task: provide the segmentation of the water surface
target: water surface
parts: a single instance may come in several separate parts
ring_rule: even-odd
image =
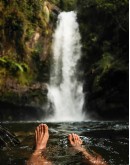
[[[48,159],[52,161],[56,165],[78,165],[82,164],[83,157],[82,157],[81,153],[77,153],[72,150],[68,143],[67,138],[68,134],[73,133],[77,133],[83,139],[84,143],[84,147],[90,150],[91,153],[93,150],[102,155],[107,162],[112,165],[125,165],[129,164],[128,161],[129,138],[128,131],[128,122],[106,122],[84,122],[52,123],[48,123],[50,136],[46,153]],[[34,147],[34,132],[35,128],[40,122],[22,122],[18,123],[14,122],[5,122],[1,124],[9,129],[12,133],[13,131],[21,143],[20,145],[12,148],[5,148],[0,150],[0,165],[24,165],[29,157],[33,151]]]

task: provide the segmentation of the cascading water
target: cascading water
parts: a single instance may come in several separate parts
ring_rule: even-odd
[[[48,96],[49,99],[54,109],[54,116],[49,119],[49,121],[80,121],[84,119],[84,116],[82,112],[83,100],[82,85],[81,83],[77,81],[76,74],[76,69],[77,63],[81,55],[81,48],[79,28],[77,21],[76,22],[77,17],[75,11],[70,11],[72,12],[63,12],[59,14],[58,18],[57,27],[54,34],[53,41],[53,58],[54,56],[52,67],[50,81]]]

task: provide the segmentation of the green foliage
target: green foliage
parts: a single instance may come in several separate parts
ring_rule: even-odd
[[[113,59],[112,55],[107,52],[106,51],[103,55],[103,57],[101,58],[102,59],[98,61],[97,64],[99,68],[100,69],[104,72],[105,72],[111,68],[114,62],[114,57]]]
[[[48,58],[46,61],[42,61],[40,58],[39,53],[38,51],[34,51],[32,56],[33,64],[33,65],[36,69],[35,70],[36,76],[36,80],[41,82],[45,81],[43,82],[48,82],[49,81],[49,77],[50,73],[49,74],[50,70],[50,60],[52,59]]]
[[[0,11],[1,15],[0,22],[0,26],[2,30],[0,32],[0,40],[1,38],[0,48],[1,52],[3,50],[6,43],[8,43],[8,48],[9,46],[9,45],[15,49],[17,54],[17,60],[21,61],[24,60],[27,53],[27,49],[25,43],[27,41],[31,38],[37,27],[41,27],[45,32],[45,29],[44,29],[46,25],[45,22],[45,16],[43,12],[43,0],[25,0],[21,1],[17,0],[2,0],[0,3]]]
[[[35,52],[37,52],[37,54],[41,54],[43,49],[43,47],[42,43],[38,43],[35,48]]]
[[[32,60],[31,53],[34,51],[38,53],[41,53],[43,49],[43,45],[42,47],[43,42],[41,41],[37,43],[37,41],[34,41],[34,36],[37,31],[40,35],[47,35],[44,33],[50,33],[48,24],[50,23],[46,21],[46,16],[43,9],[44,7],[44,0],[21,0],[23,1],[15,0],[1,0],[0,5],[0,30],[1,28],[0,35],[0,63],[1,73],[0,71],[1,83],[2,81],[2,75],[6,75],[6,77],[11,77],[9,78],[13,79],[17,78],[18,82],[23,84],[27,82],[27,83],[35,80],[35,72],[36,68],[32,66]]]
[[[129,1],[127,0],[78,0],[77,3],[78,19],[80,26],[80,30],[82,38],[83,47],[82,48],[82,58],[80,61],[80,70],[83,70],[84,74],[84,92],[89,93],[86,98],[86,109],[91,111],[93,108],[96,111],[100,112],[100,114],[105,114],[107,110],[109,115],[112,111],[112,117],[114,111],[121,110],[122,114],[129,109],[128,105],[129,105],[128,97],[129,67],[129,37],[128,39],[129,33]]]
[[[30,40],[32,37],[35,31],[34,32],[33,26],[32,28],[28,28],[26,31],[26,41]],[[31,26],[31,25],[30,24],[30,26]]]
[[[63,8],[63,10],[68,11],[75,10],[77,2],[77,0],[62,0],[60,2],[61,4],[61,8]]]
[[[123,0],[119,1],[115,0],[111,1],[101,0],[87,0],[89,1],[83,0],[78,0],[77,4],[78,8],[77,7],[78,13],[78,18],[80,25],[80,29],[82,37],[83,49],[83,61],[86,57],[86,63],[88,60],[88,64],[86,70],[88,70],[96,63],[100,64],[100,68],[105,68],[105,69],[102,70],[107,70],[106,68],[109,68],[113,66],[114,68],[114,63],[112,66],[111,61],[120,61],[126,62],[126,65],[128,65],[128,35],[129,31],[128,29],[129,25],[129,21],[128,17],[129,13],[128,6],[128,0]]]
[[[4,19],[5,23],[4,22],[4,27],[6,42],[10,43],[12,46],[13,48],[14,46],[18,55],[18,59],[21,60],[23,60],[23,58],[25,55],[25,51],[24,40],[26,28],[26,20],[22,12],[18,11],[18,9],[12,8],[10,9],[12,10],[7,10],[5,13]]]
[[[23,70],[23,72],[29,72],[30,69],[29,68],[27,64],[23,63],[21,63],[21,66]]]
[[[1,59],[0,57],[0,78],[1,76],[0,82],[0,86],[3,86],[7,80],[8,79],[13,79],[11,78],[15,79],[12,81],[18,81],[16,82],[22,85],[29,84],[31,82],[32,78],[30,74],[30,70],[27,64],[22,62],[23,63],[19,63],[11,59],[6,57],[2,57]]]
[[[29,68],[28,68],[27,64],[23,63],[17,63],[17,62],[10,59],[6,57],[2,57],[4,58],[0,58],[0,68],[5,68],[8,74],[10,74],[12,76],[16,77],[21,74],[21,75],[26,72],[29,72]]]
[[[77,0],[50,0],[51,2],[58,6],[61,10],[66,11],[71,11],[76,9]]]

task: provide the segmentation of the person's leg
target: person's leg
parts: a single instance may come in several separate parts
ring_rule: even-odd
[[[73,148],[77,151],[82,152],[83,156],[85,157],[85,161],[87,165],[107,165],[107,164],[100,155],[96,154],[96,157],[91,155],[86,149],[82,147],[82,141],[78,135],[76,134],[69,134],[68,139],[71,145],[72,147],[73,145]]]
[[[35,140],[36,146],[35,150],[31,156],[27,163],[27,165],[42,165],[47,164],[45,165],[50,165],[52,164],[48,161],[46,159],[43,154],[43,153],[46,148],[47,143],[49,138],[48,126],[45,124],[41,124],[36,128],[35,133]]]

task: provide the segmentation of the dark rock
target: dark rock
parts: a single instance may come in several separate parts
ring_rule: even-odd
[[[0,120],[3,121],[33,121],[40,120],[46,117],[46,113],[47,113],[42,107],[32,106],[25,106],[23,105],[21,106],[16,103],[17,104],[14,104],[6,102],[0,102]]]
[[[16,104],[20,106],[31,106],[40,107],[44,105],[46,103],[47,99],[47,94],[48,90],[47,89],[47,85],[43,83],[36,83],[29,86],[25,86],[17,85],[17,86],[15,85],[11,90],[10,87],[5,90],[1,91],[0,96],[0,100],[1,102],[5,102],[10,103],[16,105]]]
[[[88,84],[84,86],[85,100],[84,110],[88,112],[93,114],[94,113],[101,117],[105,119],[128,119],[128,115],[129,113],[128,108],[129,110],[128,97],[129,99],[128,92],[128,76],[126,72],[127,71],[114,70],[110,70],[110,71],[104,74],[101,78],[99,82],[100,88],[100,90],[94,90],[91,85],[89,86]],[[89,81],[89,77],[88,75],[88,80],[86,81]]]
[[[9,148],[16,146],[20,144],[20,142],[16,137],[16,136],[9,131],[9,130],[4,127],[3,128],[0,124],[0,148],[6,147]]]
[[[0,93],[0,120],[2,121],[6,120],[7,121],[16,121],[23,120],[25,121],[40,120],[45,117],[46,113],[44,109],[42,108],[47,102],[47,94],[48,90],[47,89],[47,85],[43,83],[36,83],[30,86],[20,86],[18,85],[13,88],[10,90],[4,91]]]

